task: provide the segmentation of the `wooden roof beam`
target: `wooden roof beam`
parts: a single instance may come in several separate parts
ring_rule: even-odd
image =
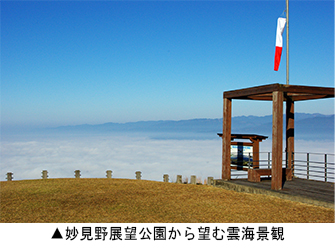
[[[272,101],[272,94],[274,91],[283,92],[294,101],[309,100],[327,98],[334,98],[334,88],[330,87],[301,86],[293,85],[271,84],[270,85],[266,85],[237,90],[229,91],[224,92],[223,97],[229,99],[251,100]]]
[[[320,99],[331,98],[335,96],[323,95],[294,95],[296,96],[291,96],[292,100],[295,101],[300,101],[309,100]]]
[[[247,99],[247,97],[249,97],[253,95],[258,95],[266,93],[271,93],[275,90],[277,89],[279,84],[269,84],[271,85],[267,85],[254,87],[244,89],[229,91],[224,92],[224,98],[233,99],[239,99],[243,98]]]

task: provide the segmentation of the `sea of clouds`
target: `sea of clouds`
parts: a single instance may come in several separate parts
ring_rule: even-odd
[[[166,140],[152,139],[145,137],[119,136],[113,135],[109,136],[95,135],[96,136],[74,137],[54,137],[19,140],[9,141],[2,141],[1,148],[1,174],[4,181],[6,172],[13,172],[15,180],[24,179],[34,179],[41,178],[41,170],[48,170],[50,178],[69,178],[74,177],[74,170],[80,170],[82,177],[89,178],[101,178],[106,177],[106,170],[113,170],[113,178],[126,178],[135,179],[135,171],[142,171],[142,179],[162,181],[164,174],[169,174],[171,180],[178,175],[182,175],[186,177],[193,175],[204,178],[208,176],[219,177],[220,173],[221,147],[221,139],[205,140]]]
[[[217,137],[210,139],[153,139],[143,135],[108,134],[110,135],[94,134],[96,135],[75,135],[17,136],[13,138],[4,138],[1,142],[1,161],[0,180],[5,182],[7,172],[14,172],[14,180],[33,179],[40,179],[42,170],[47,170],[50,178],[74,178],[74,170],[81,170],[81,178],[106,178],[106,170],[113,170],[112,177],[135,179],[135,171],[142,171],[142,179],[159,181],[163,181],[163,175],[168,174],[171,181],[175,181],[177,175],[182,175],[185,180],[195,174],[202,181],[209,176],[216,178],[221,178],[221,139]],[[295,151],[319,153],[334,153],[334,141],[315,141],[295,140]],[[261,142],[260,151],[265,152],[271,151],[271,139]]]

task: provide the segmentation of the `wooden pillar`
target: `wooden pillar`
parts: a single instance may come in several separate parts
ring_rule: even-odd
[[[207,185],[214,185],[214,178],[212,177],[208,177],[207,180]]]
[[[196,176],[195,175],[191,175],[190,185],[191,184],[196,184]]]
[[[75,178],[80,178],[81,174],[80,175],[80,170],[75,170]]]
[[[222,179],[225,180],[230,180],[231,178],[231,170],[230,166],[231,162],[230,152],[231,138],[231,112],[232,104],[231,99],[225,98],[224,96],[223,101],[223,123],[222,144]]]
[[[259,168],[259,140],[252,140],[253,144],[253,168],[256,169],[254,168]]]
[[[12,172],[8,172],[7,175],[7,181],[12,181],[13,179],[13,173]]]
[[[283,133],[283,92],[279,91],[273,91],[273,124],[272,131],[272,154],[271,187],[272,190],[282,190],[282,165]]]
[[[291,98],[287,98],[286,103],[286,152],[287,168],[292,170],[292,167],[294,159],[294,103]],[[287,173],[286,178],[288,180],[292,180],[293,175],[291,170]]]
[[[106,173],[106,177],[108,178],[112,178],[112,171],[111,170],[107,170]]]
[[[48,171],[47,170],[43,170],[42,173],[42,179],[47,179],[48,177]]]
[[[141,177],[141,171],[136,171],[135,174],[136,174],[136,178],[137,180],[141,180],[142,175]]]
[[[165,182],[169,182],[169,175],[168,174],[164,174],[163,177],[163,181]]]

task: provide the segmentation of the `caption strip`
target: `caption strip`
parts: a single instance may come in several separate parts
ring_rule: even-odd
[[[60,230],[57,228],[52,237],[52,239],[64,239],[70,241],[76,240],[85,241],[91,241],[95,240],[106,241],[121,241],[144,240],[148,240],[157,241],[162,240],[166,241],[171,240],[215,240],[220,241],[224,240],[231,241],[237,240],[260,241],[269,241],[273,240],[280,241],[284,240],[284,227],[266,226],[251,227],[249,226],[242,227],[234,226],[230,226],[226,228],[218,227],[219,226],[211,227],[201,226],[197,228],[191,227],[180,228],[161,226],[148,227],[128,226],[123,228],[116,226],[106,227],[108,226],[100,226],[94,227],[84,226],[80,228],[72,227],[68,227],[64,230]]]

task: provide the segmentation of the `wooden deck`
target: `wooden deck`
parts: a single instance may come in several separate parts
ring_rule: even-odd
[[[246,179],[238,179],[226,181],[224,180],[215,180],[215,186],[237,191],[239,192],[254,193],[270,195],[278,197],[289,200],[331,208],[334,208],[334,183],[295,178],[291,181],[286,181],[282,190],[277,191],[271,190],[271,180],[267,179],[262,179],[261,182],[250,182]]]

